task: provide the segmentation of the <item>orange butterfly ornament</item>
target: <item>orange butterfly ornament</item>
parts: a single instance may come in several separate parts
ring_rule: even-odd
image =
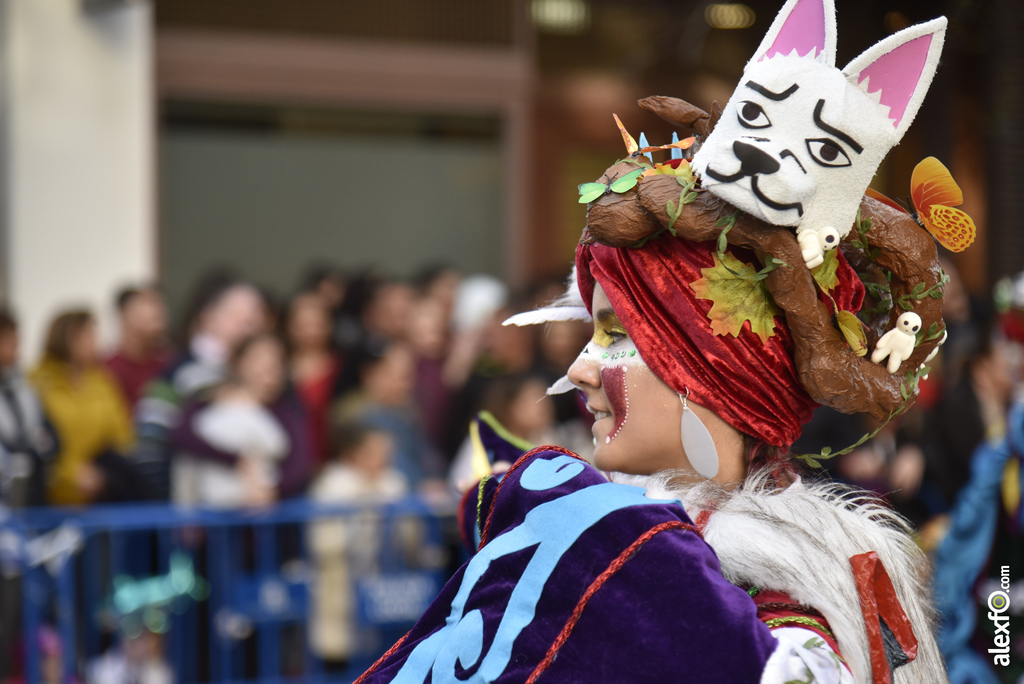
[[[911,180],[911,195],[915,211],[914,218],[945,247],[954,252],[961,252],[973,243],[976,235],[976,227],[970,216],[956,207],[963,203],[963,194],[946,167],[936,157],[928,157],[920,162],[914,169]],[[869,188],[866,194],[891,206],[905,210],[888,198]]]

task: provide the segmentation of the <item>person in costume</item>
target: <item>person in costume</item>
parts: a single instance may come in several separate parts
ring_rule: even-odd
[[[579,389],[594,415],[594,467],[558,446],[520,452],[486,419],[473,428],[482,454],[515,462],[505,473],[486,475],[462,501],[461,530],[475,554],[453,577],[419,622],[356,682],[588,682],[935,683],[948,681],[934,638],[924,559],[902,518],[869,494],[802,476],[788,450],[817,403],[886,420],[907,409],[942,337],[941,300],[944,281],[932,237],[908,213],[885,200],[863,197],[867,181],[914,117],[936,68],[946,20],[910,27],[876,44],[841,71],[834,67],[836,26],[830,0],[788,0],[723,111],[711,114],[671,97],[648,98],[639,104],[696,136],[657,147],[637,143],[620,123],[628,155],[579,191],[589,210],[569,291],[548,308],[510,318],[512,325],[578,318],[593,321],[594,337],[550,393]],[[969,242],[958,218],[928,229],[957,248]],[[828,452],[804,459],[814,467]]]
[[[1007,414],[1007,431],[1003,438],[980,442],[971,460],[969,477],[959,492],[944,524],[943,535],[935,551],[934,568],[936,603],[940,616],[937,639],[947,665],[950,681],[954,684],[997,684],[1003,679],[996,673],[1010,665],[1011,657],[1009,637],[1001,644],[988,639],[987,658],[982,657],[972,646],[972,640],[985,611],[980,614],[974,595],[979,578],[992,561],[999,528],[1001,490],[1007,477],[1012,477],[1013,469],[1006,466],[1011,459],[1024,453],[1024,403],[1017,402]],[[988,609],[1002,620],[1009,600],[1000,603],[999,597],[1008,593],[998,590],[987,598],[981,589],[979,595],[995,602]],[[1014,545],[1005,544],[1003,555],[1010,552]]]

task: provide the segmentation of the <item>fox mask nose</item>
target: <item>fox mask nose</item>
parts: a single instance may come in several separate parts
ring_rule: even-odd
[[[756,174],[771,174],[777,172],[780,168],[780,163],[767,153],[755,146],[737,140],[733,144],[733,150],[736,157],[741,163],[741,172],[746,176],[752,176]]]

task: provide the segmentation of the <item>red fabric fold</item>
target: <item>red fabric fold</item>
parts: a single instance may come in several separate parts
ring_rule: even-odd
[[[873,551],[851,557],[850,561],[857,586],[868,639],[873,681],[877,684],[892,684],[892,667],[886,654],[880,619],[884,620],[909,661],[916,657],[918,643],[909,620],[900,603],[890,578],[877,553]]]
[[[703,277],[702,269],[714,266],[715,243],[698,243],[665,235],[653,240],[640,249],[614,248],[595,244],[578,246],[576,258],[580,291],[589,309],[595,282],[599,282],[648,366],[676,392],[690,392],[691,400],[713,411],[734,428],[778,447],[789,447],[798,436],[816,404],[801,386],[792,356],[792,340],[783,315],[775,316],[775,333],[765,344],[746,321],[738,337],[712,334],[708,313],[714,302],[697,298],[691,284]],[[840,308],[857,311],[863,299],[864,289],[855,273],[840,253],[839,284],[831,293]],[[741,250],[731,250],[737,258],[752,263],[751,255]]]

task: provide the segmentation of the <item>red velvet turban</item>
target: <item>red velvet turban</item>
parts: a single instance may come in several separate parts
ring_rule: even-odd
[[[578,284],[585,303],[590,309],[595,281],[601,285],[648,366],[675,391],[686,394],[687,390],[695,403],[710,409],[734,428],[776,447],[787,447],[795,441],[816,405],[800,383],[794,362],[792,338],[783,315],[776,316],[774,334],[764,343],[746,321],[738,337],[713,334],[708,314],[714,303],[697,297],[690,284],[702,278],[702,269],[714,266],[715,242],[699,243],[663,234],[639,249],[616,248],[593,244],[577,247]],[[831,293],[840,308],[858,312],[864,297],[863,283],[839,252],[839,284]],[[746,262],[752,262],[751,254],[733,249],[734,255]]]

